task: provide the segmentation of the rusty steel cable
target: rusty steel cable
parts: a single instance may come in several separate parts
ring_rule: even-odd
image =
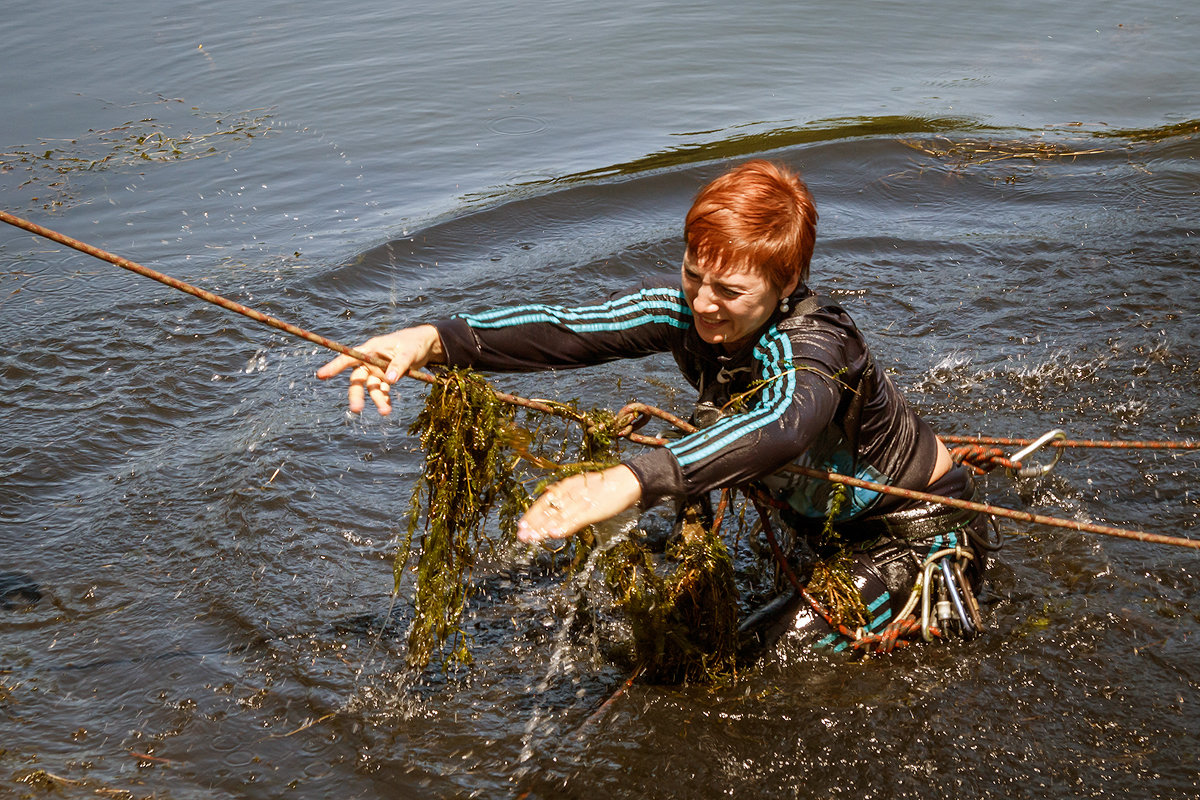
[[[246,306],[4,211],[0,209],[0,221],[100,259],[259,322],[381,369],[388,369],[388,359],[359,351]],[[924,502],[931,502],[1025,522],[1100,534],[1139,541],[1200,549],[1200,540],[1104,526],[1042,515],[866,481],[832,472],[817,470],[792,464],[782,469],[820,480],[835,482]],[[641,435],[633,432],[652,416],[662,419],[688,434],[699,429],[669,413],[641,403],[625,406],[618,416],[625,424],[619,435],[641,444],[652,446],[666,445],[666,439]],[[495,390],[495,396],[500,401],[579,421],[581,416],[568,407],[536,401]],[[1097,446],[1112,444],[1140,444],[1146,447],[1194,449],[1200,445],[1192,442],[1166,443],[1091,443]],[[1028,444],[1031,440],[969,437],[982,443]],[[437,376],[411,369],[407,376],[428,383],[439,383]],[[1061,441],[1056,446],[1093,446],[1084,443]],[[966,437],[947,437],[942,441],[953,442]]]
[[[9,224],[149,278],[208,302],[365,363],[386,370],[389,366],[389,359],[359,351],[264,313],[83,242],[0,210],[0,220]],[[572,416],[565,407],[554,407],[549,404],[496,391],[497,400],[559,416]],[[436,376],[416,370],[410,370],[407,376],[431,384],[440,382]]]
[[[1140,449],[1169,450],[1193,450],[1200,449],[1200,441],[1141,441],[1119,440],[1070,440],[1064,439],[1046,442],[1043,446],[1066,448]],[[1028,439],[980,436],[953,435],[939,435],[943,442],[951,444],[986,446],[1027,446],[1036,441]]]
[[[1048,516],[1003,507],[880,484],[826,471],[817,470],[796,465],[789,465],[783,468],[810,477],[826,480],[924,502],[932,502],[1029,523],[1051,526],[1150,543],[1165,544],[1200,549],[1200,540],[1119,528]]]
[[[1192,539],[1118,528],[1053,517],[955,498],[871,482],[833,472],[818,470],[790,463],[780,470],[819,479],[924,502],[932,502],[1021,521],[1088,532],[1151,543],[1164,544],[1200,549],[1200,539]],[[664,445],[669,441],[661,438],[643,437],[645,443],[653,445]],[[699,429],[689,423],[682,423],[681,430],[685,433],[694,433]]]

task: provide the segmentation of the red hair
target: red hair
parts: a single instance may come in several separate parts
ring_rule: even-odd
[[[783,290],[794,277],[806,283],[815,240],[817,213],[808,187],[798,175],[785,167],[765,160],[754,160],[735,168],[712,181],[700,191],[686,217],[684,234],[688,252],[693,261],[720,272],[732,269],[745,269],[762,275],[778,290]]]

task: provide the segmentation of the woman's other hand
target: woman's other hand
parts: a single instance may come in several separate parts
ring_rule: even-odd
[[[633,506],[642,498],[641,485],[632,471],[623,464],[602,471],[581,473],[564,479],[550,486],[529,508],[518,523],[517,536],[524,543],[539,544],[548,539],[566,539],[589,525],[606,520]]]
[[[380,356],[391,361],[386,371],[346,355],[340,355],[320,368],[315,375],[324,381],[352,366],[348,396],[350,410],[355,413],[361,412],[365,404],[364,396],[369,396],[383,416],[391,413],[390,387],[409,371],[420,368],[430,363],[439,363],[444,357],[444,351],[437,329],[430,325],[420,325],[373,338],[355,348],[366,354]]]

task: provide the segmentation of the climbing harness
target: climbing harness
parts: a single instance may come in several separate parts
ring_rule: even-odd
[[[928,642],[957,631],[967,638],[983,631],[985,627],[974,592],[965,575],[965,566],[975,560],[975,553],[958,541],[957,534],[970,526],[966,520],[957,528],[934,537],[934,541],[948,542],[950,546],[938,546],[923,559],[905,605],[887,625],[876,632],[872,623],[852,627],[845,624],[812,594],[797,575],[778,540],[767,509],[772,504],[762,491],[750,494],[776,564],[794,592],[830,629],[831,635],[818,642],[817,646],[830,645],[840,636],[844,642],[834,649],[847,648],[863,655],[884,654],[923,640]],[[909,552],[913,542],[898,547],[901,554]],[[888,613],[884,610],[875,620],[885,619]],[[886,594],[872,604],[877,608]]]
[[[868,538],[887,537],[895,541],[917,542],[934,536],[936,542],[946,536],[955,538],[953,545],[936,548],[922,560],[906,602],[890,623],[876,634],[861,627],[854,630],[834,624],[827,610],[814,606],[809,595],[810,606],[837,632],[848,639],[851,648],[866,653],[885,653],[919,639],[928,642],[957,633],[968,639],[987,629],[975,593],[965,571],[977,558],[975,550],[990,551],[1002,546],[993,516],[987,515],[987,521],[998,534],[990,541],[971,524],[979,512],[948,506],[924,505],[857,522],[856,527]],[[1061,449],[1056,449],[1051,460],[1044,464],[1029,463],[1030,456],[1050,443],[1067,439],[1064,431],[1056,429],[1044,434],[1009,456],[997,453],[989,454],[979,462],[991,467],[1003,466],[1010,477],[1030,478],[1048,475],[1061,458]],[[965,542],[957,541],[957,535],[965,535]],[[954,460],[960,463],[964,460],[961,455]],[[978,465],[975,471],[987,471]]]

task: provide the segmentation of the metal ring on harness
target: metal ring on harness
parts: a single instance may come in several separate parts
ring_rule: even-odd
[[[1031,478],[1044,476],[1050,472],[1058,462],[1062,454],[1062,448],[1055,448],[1054,454],[1049,464],[1021,466],[1019,469],[1007,468],[1006,472],[1010,478],[1015,476],[1023,478]],[[1044,434],[1029,445],[1011,456],[1008,460],[1024,464],[1024,460],[1052,440],[1066,440],[1066,433],[1060,429],[1054,429]]]
[[[919,573],[909,601],[905,607],[904,616],[915,610],[915,599],[919,593],[921,608],[921,631],[923,639],[927,642],[931,642],[934,635],[932,625],[933,602],[931,596],[934,570],[938,567],[938,562],[949,556],[953,556],[957,559],[971,560],[974,556],[970,551],[958,546],[937,551],[926,558]],[[960,604],[957,609],[966,631],[971,631],[972,627],[964,609]],[[969,587],[963,587],[963,592],[970,592]]]
[[[960,587],[956,586],[955,579],[948,559],[942,559],[940,563],[944,581],[950,597],[962,623],[963,629],[966,634],[971,634],[975,632],[972,622],[968,616],[965,604],[959,592]],[[970,591],[965,587],[961,587],[964,593]]]

